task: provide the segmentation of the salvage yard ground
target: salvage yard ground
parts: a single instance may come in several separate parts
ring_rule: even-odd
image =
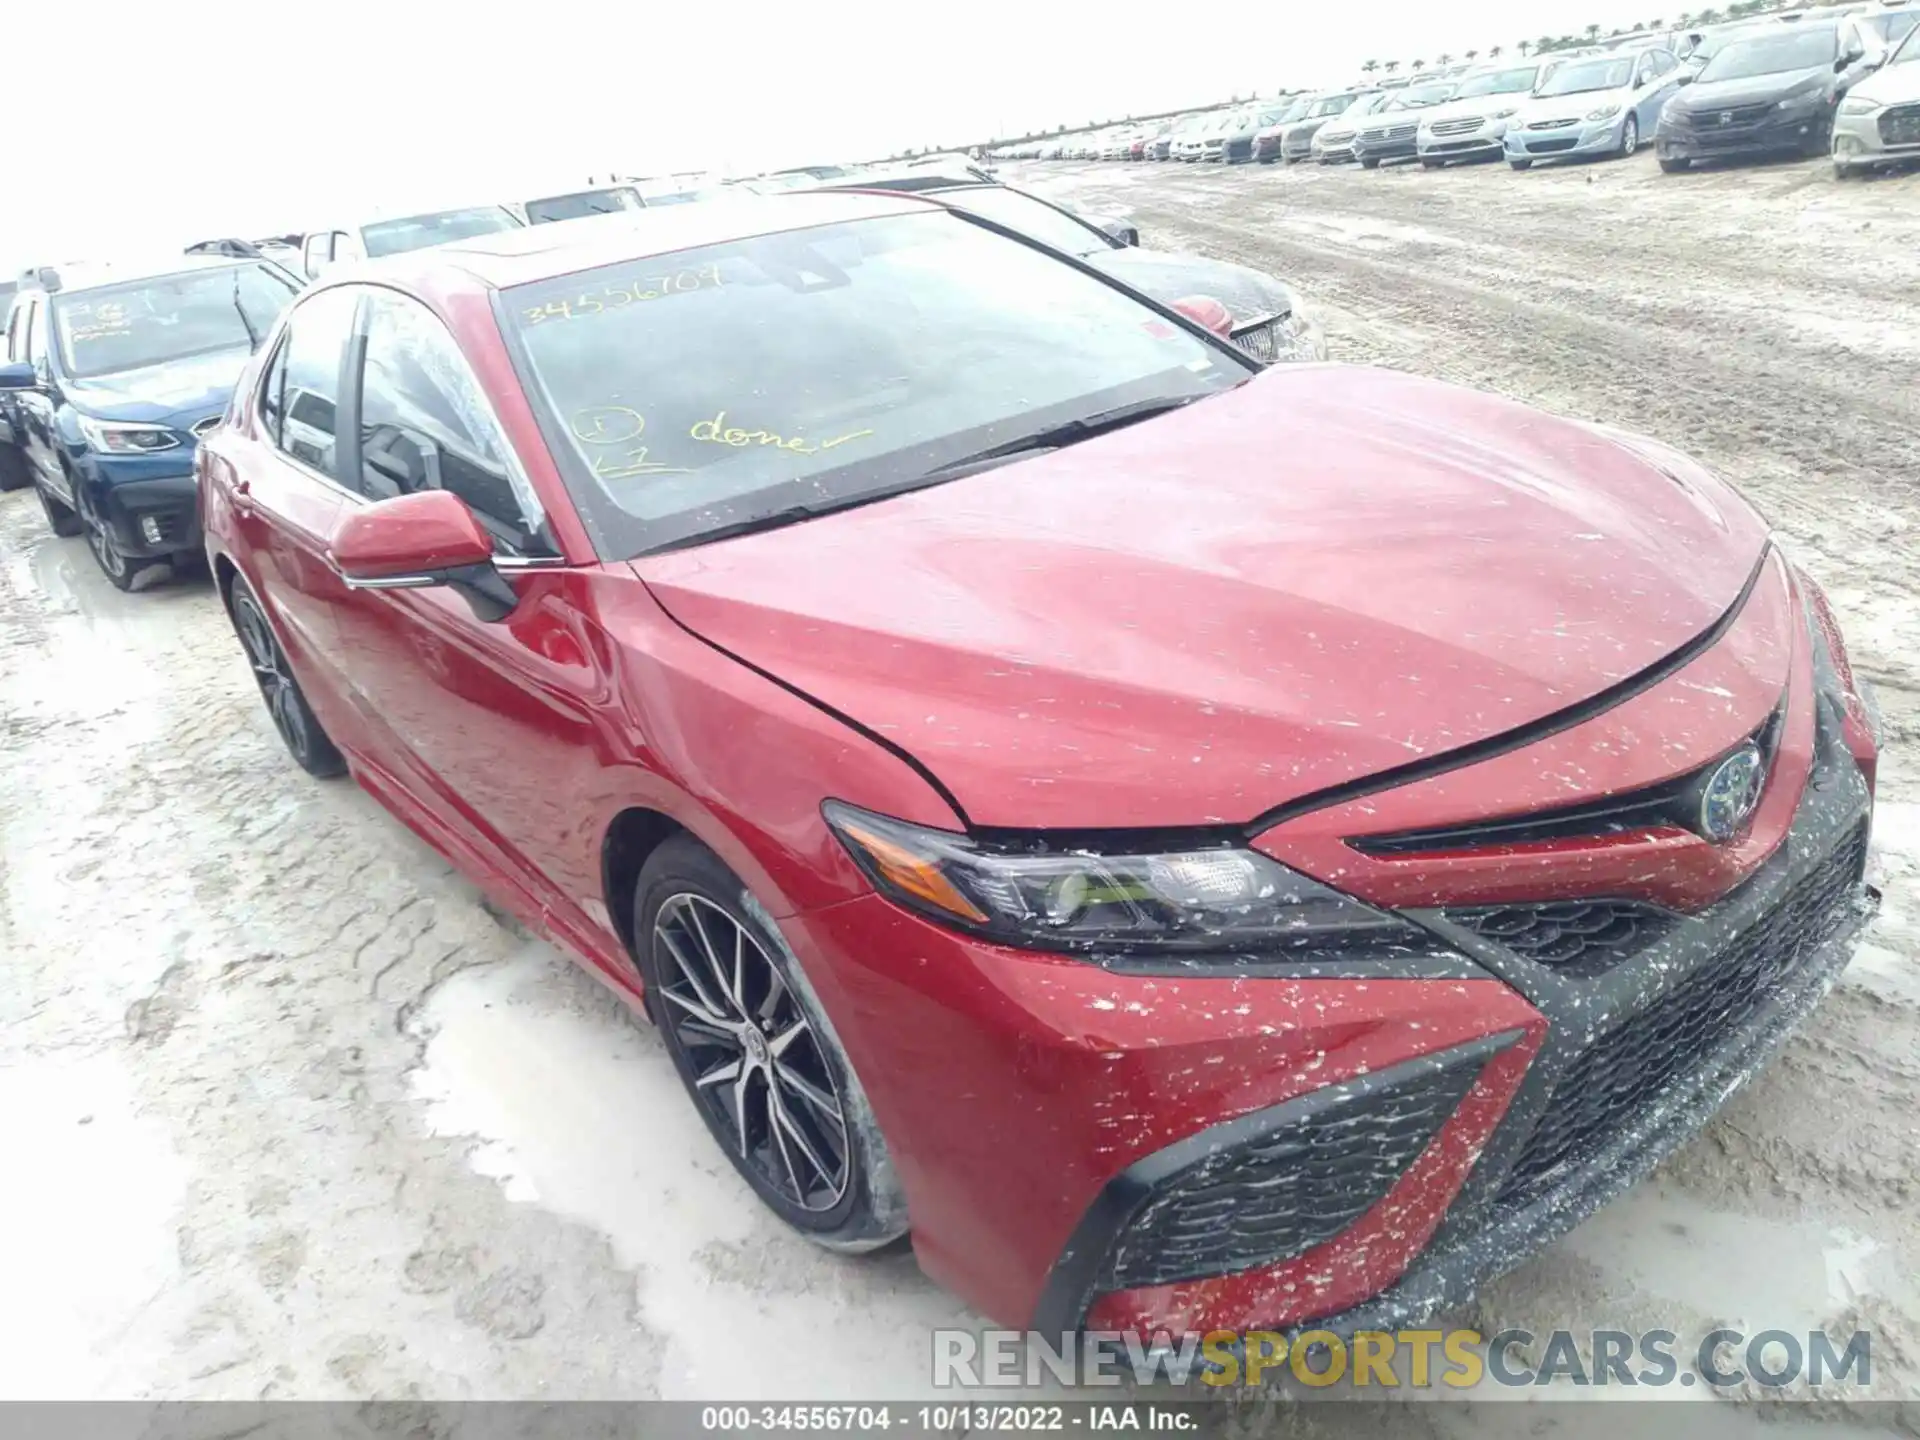
[[[196,578],[131,597],[110,590],[79,541],[53,540],[27,492],[0,496],[0,1174],[0,1396],[902,1398],[926,1393],[931,1328],[982,1323],[920,1275],[908,1254],[833,1258],[785,1232],[745,1191],[696,1120],[660,1047],[585,975],[490,912],[475,890],[348,783],[315,784],[285,758],[208,583]],[[1920,1394],[1920,544],[1920,174],[1841,184],[1814,163],[1663,178],[1649,153],[1629,162],[1541,171],[1026,165],[1006,177],[1094,212],[1131,215],[1148,244],[1244,261],[1292,280],[1326,315],[1336,358],[1419,370],[1649,433],[1692,452],[1746,488],[1834,598],[1861,671],[1878,685],[1889,731],[1874,863],[1887,903],[1862,955],[1784,1054],[1654,1178],[1490,1289],[1460,1320],[1484,1328],[1872,1328],[1876,1396]],[[1302,1426],[1355,1428],[1322,1413]]]

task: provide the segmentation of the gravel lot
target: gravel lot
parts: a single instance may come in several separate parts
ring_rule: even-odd
[[[924,1392],[930,1327],[978,1323],[898,1252],[854,1261],[820,1254],[761,1216],[694,1118],[655,1039],[561,957],[491,914],[474,889],[349,784],[311,783],[284,758],[208,584],[194,577],[128,597],[109,589],[79,542],[53,540],[30,493],[0,496],[0,1151],[13,1184],[0,1187],[0,1396],[877,1398]],[[1831,593],[1890,725],[1875,864],[1888,899],[1871,943],[1790,1049],[1652,1180],[1492,1288],[1466,1320],[1486,1326],[1873,1327],[1875,1395],[1920,1396],[1920,797],[1920,385],[1920,174],[1841,185],[1810,163],[1664,178],[1648,154],[1629,162],[1536,171],[1028,165],[1018,179],[1093,211],[1131,213],[1149,244],[1248,261],[1293,280],[1326,314],[1337,358],[1422,370],[1656,434],[1741,481]]]

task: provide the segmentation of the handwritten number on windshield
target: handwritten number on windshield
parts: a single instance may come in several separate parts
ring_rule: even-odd
[[[567,320],[589,316],[672,295],[720,287],[723,282],[718,262],[695,268],[651,276],[637,277],[630,282],[609,284],[597,290],[559,298],[542,305],[521,308],[526,325],[533,326],[553,320]]]

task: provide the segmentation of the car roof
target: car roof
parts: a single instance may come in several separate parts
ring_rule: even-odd
[[[729,195],[693,204],[661,207],[501,231],[450,242],[353,267],[353,272],[399,277],[461,271],[488,288],[501,289],[596,268],[704,246],[823,225],[926,212],[935,208],[903,194],[805,190],[773,196]]]
[[[52,270],[59,282],[54,293],[67,293],[142,280],[159,278],[199,270],[208,270],[263,263],[258,257],[214,254],[177,254],[132,260],[78,262],[30,269],[21,279],[22,288],[33,290],[44,288],[40,276],[41,269]]]

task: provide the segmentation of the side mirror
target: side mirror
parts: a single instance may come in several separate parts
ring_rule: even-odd
[[[493,541],[468,506],[452,492],[434,489],[405,494],[350,511],[334,532],[328,548],[332,562],[351,589],[410,589],[447,585],[461,592],[482,621],[500,620],[517,602],[517,594],[493,566]]]
[[[12,391],[31,390],[37,387],[38,382],[34,367],[28,362],[0,364],[0,390]]]
[[[1102,223],[1099,228],[1122,247],[1136,247],[1139,243],[1139,235],[1136,227],[1130,224],[1116,221]]]
[[[1693,83],[1696,77],[1694,73],[1690,71],[1684,71],[1677,77],[1676,84],[1683,86]]]

